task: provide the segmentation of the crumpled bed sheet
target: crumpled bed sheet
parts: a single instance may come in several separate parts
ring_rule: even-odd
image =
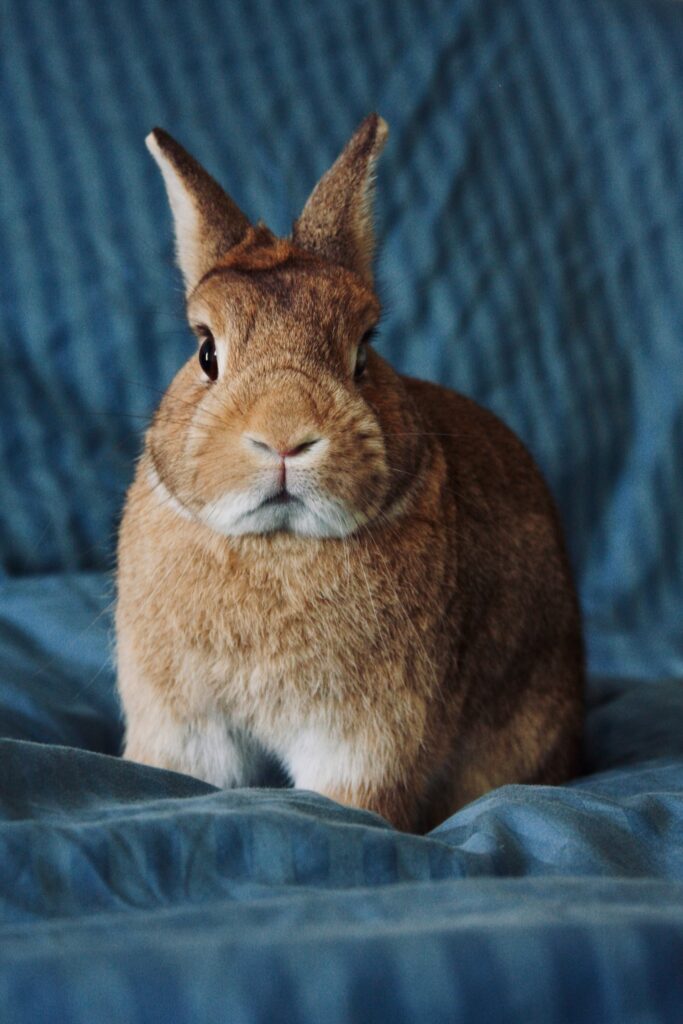
[[[67,1021],[175,1022],[252,1021],[539,1021],[680,1021],[683,995],[683,714],[679,681],[640,682],[591,681],[584,776],[564,787],[504,786],[461,810],[425,838],[400,833],[371,813],[342,807],[318,795],[286,789],[220,791],[189,777],[124,762],[119,758],[120,720],[111,665],[111,580],[94,573],[30,578],[4,583],[0,592],[0,735],[0,874],[0,1005],[4,1022]]]

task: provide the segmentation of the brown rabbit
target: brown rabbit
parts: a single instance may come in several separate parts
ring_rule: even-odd
[[[154,130],[146,141],[163,174],[175,222],[178,259],[184,277],[189,323],[199,339],[199,353],[180,370],[158,408],[126,503],[119,543],[117,631],[119,685],[127,719],[126,758],[191,774],[223,788],[254,784],[268,755],[279,759],[295,785],[377,812],[404,830],[426,830],[490,788],[513,782],[559,783],[577,771],[582,717],[583,667],[579,613],[555,508],[538,471],[523,445],[498,419],[466,398],[433,384],[399,376],[369,345],[381,311],[372,281],[371,194],[374,164],[388,133],[383,119],[370,115],[314,190],[289,239],[277,239],[264,225],[253,227],[215,181],[165,131]]]

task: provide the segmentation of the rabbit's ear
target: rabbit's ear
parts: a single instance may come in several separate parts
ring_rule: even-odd
[[[186,291],[188,295],[202,277],[233,246],[243,238],[250,226],[248,219],[218,184],[184,148],[162,129],[156,128],[146,137],[146,144],[162,172],[175,224],[177,260],[183,275]]]
[[[388,136],[388,125],[378,114],[374,113],[365,118],[334,164],[321,179],[309,198],[300,217],[294,224],[293,239],[296,244],[355,271],[371,284],[374,247],[374,233],[372,219],[372,199],[374,179],[374,166]]]

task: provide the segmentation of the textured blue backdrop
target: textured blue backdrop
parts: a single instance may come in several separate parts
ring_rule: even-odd
[[[0,677],[0,1018],[4,1024],[135,1024],[439,1022],[680,1022],[683,993],[683,120],[683,2],[663,0],[0,0]],[[378,819],[293,790],[219,792],[191,779],[123,762],[109,645],[114,531],[144,425],[168,380],[196,345],[186,328],[164,189],[142,140],[155,123],[173,132],[226,185],[248,214],[285,233],[316,180],[362,117],[376,108],[393,131],[379,169],[377,219],[382,245],[379,275],[386,311],[379,347],[404,371],[451,383],[496,411],[523,436],[540,462],[561,505],[588,625],[591,680],[584,777],[563,788],[503,787],[455,815],[427,837],[401,836]]]
[[[365,113],[377,108],[393,129],[379,172],[380,281],[386,312],[380,347],[402,370],[452,384],[495,410],[529,442],[561,505],[589,625],[593,665],[644,675],[683,667],[676,651],[683,600],[683,184],[683,10],[677,3],[642,0],[451,0],[347,2],[122,0],[106,5],[82,0],[0,0],[3,48],[0,64],[0,371],[2,382],[0,469],[0,561],[10,573],[111,566],[116,523],[144,422],[176,368],[194,349],[184,324],[179,276],[173,268],[171,226],[160,178],[142,140],[155,123],[175,133],[229,189],[249,214],[286,233],[315,181]]]

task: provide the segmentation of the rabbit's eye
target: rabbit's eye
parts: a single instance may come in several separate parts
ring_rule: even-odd
[[[200,365],[203,371],[211,381],[215,381],[218,377],[218,364],[215,343],[213,337],[209,332],[204,338],[199,350],[199,359]]]
[[[367,358],[367,348],[376,333],[376,328],[372,328],[365,333],[357,349],[356,356],[356,360],[354,370],[354,379],[359,380],[364,376],[366,370]]]
[[[359,345],[357,350],[354,371],[354,379],[357,380],[361,379],[365,374],[367,362],[367,344],[364,342]]]

